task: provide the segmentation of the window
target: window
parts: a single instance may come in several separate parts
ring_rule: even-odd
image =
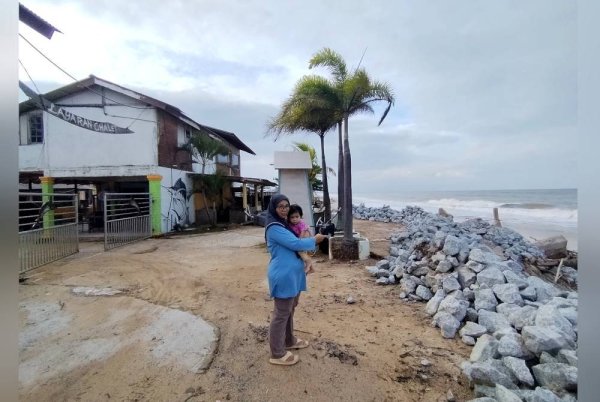
[[[232,154],[232,163],[231,161],[232,166],[236,167],[239,166],[239,155],[235,154]]]
[[[216,162],[219,163],[224,164],[228,164],[229,162],[229,155],[227,154],[219,154],[218,156],[217,154]]]
[[[43,121],[43,117],[42,113],[34,113],[29,116],[29,136],[28,140],[29,144],[34,144],[43,143],[44,139]]]
[[[192,134],[191,130],[188,128],[186,128],[185,131],[185,139],[186,141],[190,139]]]

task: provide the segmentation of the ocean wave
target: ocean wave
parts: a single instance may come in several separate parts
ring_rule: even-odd
[[[430,199],[423,202],[429,205],[435,205],[444,208],[489,208],[500,207],[501,203],[488,200],[462,200],[451,198],[444,198],[440,199]]]
[[[555,206],[551,204],[537,203],[507,203],[499,206],[499,208],[510,208],[531,209],[547,209],[552,208]]]

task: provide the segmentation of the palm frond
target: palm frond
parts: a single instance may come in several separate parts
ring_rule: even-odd
[[[340,82],[344,81],[347,76],[347,71],[346,64],[340,54],[336,52],[329,48],[324,48],[319,51],[315,53],[309,62],[309,68],[311,69],[319,66],[328,67],[336,82]]]

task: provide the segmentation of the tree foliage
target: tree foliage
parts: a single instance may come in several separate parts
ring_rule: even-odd
[[[220,141],[215,139],[200,131],[194,131],[189,139],[183,147],[186,150],[192,155],[192,159],[197,163],[200,163],[202,167],[201,173],[204,174],[207,164],[220,154],[227,154],[229,151],[228,147]]]

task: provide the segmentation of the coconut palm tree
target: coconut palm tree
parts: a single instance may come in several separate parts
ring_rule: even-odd
[[[294,142],[293,145],[296,150],[308,153],[311,161],[311,169],[308,175],[309,183],[313,190],[322,191],[323,189],[323,181],[318,178],[319,175],[323,176],[323,170],[318,161],[316,151],[312,146],[306,143]],[[335,173],[332,168],[328,168],[328,173],[336,174]]]
[[[324,48],[315,54],[309,64],[310,68],[321,66],[328,68],[333,77],[333,83],[339,93],[341,108],[338,112],[342,116],[343,136],[342,152],[343,165],[339,175],[343,174],[343,201],[341,201],[343,218],[344,242],[346,249],[353,246],[352,198],[351,165],[351,155],[348,136],[348,118],[356,113],[365,112],[375,113],[371,105],[373,102],[384,101],[388,103],[379,121],[378,126],[382,123],[394,102],[392,91],[388,84],[372,80],[364,68],[357,68],[352,74],[348,74],[345,62],[339,54],[328,48]]]
[[[324,137],[327,132],[336,125],[340,118],[338,114],[339,106],[338,91],[323,77],[313,75],[302,77],[295,87],[292,94],[283,104],[281,110],[268,124],[267,135],[274,135],[276,140],[283,134],[291,134],[301,130],[315,133],[320,136],[321,158],[321,169],[325,172],[322,176],[323,186],[323,201],[325,209],[324,216],[327,221],[331,216],[331,204],[330,200],[327,173],[331,171],[327,167],[324,148]]]
[[[340,89],[347,76],[347,69],[346,64],[341,55],[328,48],[324,48],[313,55],[309,62],[309,69],[319,66],[327,67],[334,78],[330,85],[337,89],[337,101],[335,105],[337,119],[338,137],[338,175],[337,202],[338,208],[343,207],[344,195],[344,169],[343,146],[343,133],[342,129],[343,117],[342,113],[343,107]],[[343,224],[344,217],[343,214],[338,215],[338,223]]]

